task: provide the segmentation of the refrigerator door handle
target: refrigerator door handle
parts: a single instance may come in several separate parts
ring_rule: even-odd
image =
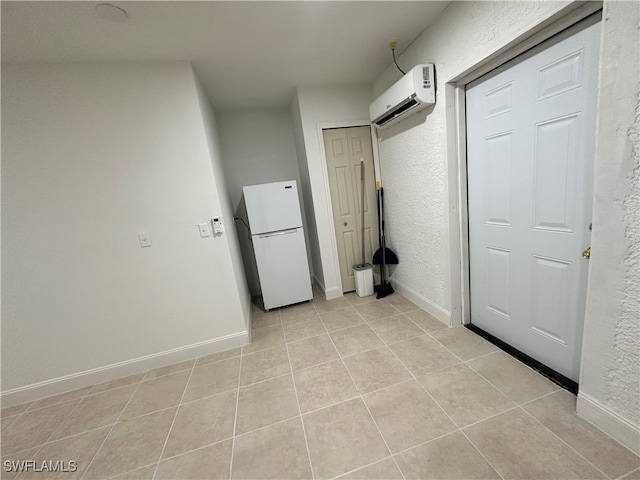
[[[284,230],[280,231],[266,234],[262,235],[259,235],[259,238],[265,238],[283,235],[290,234],[297,232],[297,227],[293,229]]]

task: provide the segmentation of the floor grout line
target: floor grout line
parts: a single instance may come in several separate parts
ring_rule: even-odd
[[[417,382],[418,384],[447,417],[457,429],[457,431],[464,435],[470,443],[470,441],[466,435],[458,425],[448,413],[440,404],[437,400],[427,389],[415,376],[404,364],[397,356],[393,350],[389,349],[397,360],[401,363],[410,374],[413,380]],[[504,478],[492,464],[488,460],[480,450],[472,443],[472,445],[491,467],[499,475],[502,480],[504,480]],[[396,461],[396,463],[404,477],[404,475]]]
[[[330,477],[329,480],[337,480],[347,475],[360,471],[389,459],[393,460],[394,455],[390,453],[390,455],[383,458],[379,460],[374,461],[374,462],[361,466],[349,471],[345,472],[333,477]],[[402,472],[400,472],[401,474],[402,476]]]
[[[389,351],[393,354],[394,358],[408,371],[413,381],[417,382],[420,387],[421,387],[440,409],[449,419],[452,423],[454,427],[458,428],[457,424],[453,420],[444,409],[418,380],[411,370],[407,368],[404,364],[395,353],[391,349],[387,347]],[[404,473],[400,467],[394,455],[394,460],[403,478],[405,478]]]
[[[195,365],[197,359],[193,359],[191,360],[187,360],[175,363],[177,364],[184,363],[190,361],[194,363],[189,367],[159,375],[152,378],[147,378],[147,376],[151,371],[172,366],[174,364],[167,365],[163,367],[160,367],[156,369],[152,369],[147,371],[144,376],[140,383],[142,383],[166,377],[170,375],[187,371],[192,369]]]
[[[393,454],[394,456],[398,456],[402,454],[406,453],[412,450],[434,442],[450,435],[457,433],[459,433],[459,429],[457,427],[452,430],[448,432],[428,440],[407,448],[400,450]]]
[[[458,430],[472,446],[487,463],[497,474],[501,479],[505,480],[505,476],[501,473],[499,469],[494,466],[480,449],[471,440],[463,429]]]
[[[519,406],[519,409],[550,433],[564,444],[571,450],[602,474],[608,479],[612,478],[600,469],[579,452],[572,446],[558,435],[550,429],[539,420],[532,414],[523,408]]]
[[[342,357],[341,356],[341,361],[343,366],[350,378],[357,391],[360,393],[360,399],[362,403],[365,407],[378,432],[384,443],[387,450],[392,457],[397,469],[401,474],[403,480],[406,480],[404,474],[400,468],[389,446],[371,412],[367,404],[362,391],[358,387],[352,375]],[[336,350],[337,348],[331,337],[330,338]],[[374,330],[374,334],[378,335],[377,334]],[[359,311],[358,314],[362,316]]]
[[[128,375],[124,377],[120,377],[109,381],[98,384],[92,385],[92,387],[100,386],[101,385],[115,381],[141,375],[140,379],[123,385],[117,386],[112,387],[102,391],[94,392],[90,390],[88,394],[83,398],[86,398],[115,390],[122,388],[129,387],[141,383],[143,379],[147,372],[148,371],[144,371],[136,374]]]
[[[362,395],[362,401],[374,424],[387,449],[400,473],[401,473],[403,480],[406,478],[395,458],[391,449],[379,426],[370,410],[369,406]]]
[[[238,387],[236,393],[236,402],[234,416],[234,421],[232,435],[232,440],[231,455],[229,469],[229,478],[232,478],[233,466],[234,455],[235,449],[236,433],[238,413],[238,409],[240,392],[240,381],[242,372],[242,368],[243,356],[241,356],[238,374],[238,379],[237,383]]]
[[[616,478],[616,480],[623,480],[624,478],[625,477],[630,475],[631,474],[636,473],[640,473],[640,467],[636,468],[635,468],[628,472]]]
[[[199,357],[195,359],[196,361],[194,368],[198,368],[233,359],[242,356],[242,346],[238,347],[236,347],[223,351],[212,354],[211,355],[214,355],[220,353],[224,353],[228,351],[236,349],[240,349],[240,353],[234,356],[230,357],[203,363],[198,364],[198,360],[199,360],[208,356],[210,356],[208,355],[203,357]]]
[[[457,429],[456,431],[462,434],[473,447],[481,456],[487,463],[497,474],[502,480],[505,480],[504,477],[493,465],[471,440],[468,437],[463,430],[463,428],[466,428],[474,424],[471,424],[461,427],[457,424],[436,398],[432,395],[424,385],[414,377],[414,378],[419,385],[447,417]],[[488,417],[475,423],[479,423],[486,420],[492,417]],[[502,414],[505,411],[495,414],[495,416]],[[512,408],[518,408],[516,405]]]
[[[91,389],[92,385],[90,386],[84,387],[59,394],[51,395],[49,397],[45,397],[41,399],[34,401],[23,414],[25,413],[37,411],[47,408],[63,404],[72,401],[77,400],[81,401],[88,396]],[[42,407],[34,408],[34,407],[40,400],[44,400],[60,395],[62,395],[84,389],[88,390],[81,396],[74,399],[63,401],[53,404]]]
[[[194,359],[180,401],[178,405],[164,408],[132,417],[125,420],[132,420],[174,408],[176,409],[158,461],[134,468],[131,472],[155,465],[152,479],[156,477],[161,462],[166,460],[185,455],[232,439],[231,457],[229,468],[229,477],[233,472],[233,466],[235,442],[236,438],[244,436],[296,418],[300,418],[312,477],[315,477],[303,416],[360,398],[364,405],[387,449],[389,455],[371,463],[340,474],[332,478],[337,478],[359,471],[387,460],[392,459],[404,479],[404,476],[396,457],[404,453],[458,432],[464,437],[500,477],[504,478],[502,474],[498,471],[464,431],[469,428],[516,409],[521,410],[573,451],[590,465],[607,478],[611,478],[567,442],[553,432],[532,414],[525,409],[526,406],[541,399],[555,394],[563,389],[559,387],[552,391],[538,397],[519,403],[514,400],[499,387],[473,368],[470,364],[476,360],[497,354],[501,350],[496,350],[465,360],[456,354],[429,332],[425,330],[406,314],[413,311],[403,312],[386,300],[384,301],[398,310],[398,313],[368,321],[364,317],[355,307],[375,302],[373,300],[354,305],[347,300],[348,306],[341,308],[321,313],[315,304],[310,303],[326,332],[317,334],[291,342],[287,340],[282,313],[278,311],[279,321],[284,343],[247,353],[240,346],[240,352],[237,356],[197,365],[198,359]],[[364,397],[376,392],[398,386],[412,381],[416,382],[453,424],[455,429],[449,432],[429,440],[394,453],[391,450]],[[5,429],[10,427],[20,416],[48,408],[58,407],[63,404],[77,402],[70,410],[64,419],[41,445],[24,449],[11,455],[15,455],[36,448],[33,458],[47,445],[60,441],[104,429],[108,431],[83,472],[81,478],[85,478],[87,473],[105,444],[112,434],[113,430],[122,419],[124,413],[136,395],[143,383],[163,378],[170,375],[186,372],[187,368],[148,379],[145,376],[152,370],[145,371],[139,381],[91,394],[91,388],[87,387],[87,392],[83,395],[68,401],[33,409],[38,400],[31,402],[24,412],[5,418],[14,420]],[[460,365],[464,365],[511,401],[515,405],[503,411],[464,426],[459,427],[435,398],[417,378],[438,373]],[[166,447],[174,426],[181,406],[216,396],[229,393],[234,390],[236,394],[236,403],[232,436],[167,458],[163,458]],[[240,389],[246,388],[280,378],[290,374],[293,383],[298,409],[298,415],[237,435],[236,428],[237,424]],[[340,361],[357,391],[357,395],[341,401],[302,413],[295,377],[296,373],[322,366],[336,361]],[[134,390],[114,423],[94,428],[53,440],[50,440],[87,398],[121,389],[129,388],[135,385]],[[366,393],[359,390],[345,362],[348,358],[385,347],[391,352],[394,357],[409,373],[411,377]],[[452,355],[460,362],[455,365],[450,365],[423,375],[416,376],[390,347],[420,337],[428,336]],[[196,368],[234,359],[239,357],[237,387],[209,395],[186,402],[184,400],[189,383]],[[240,386],[242,374],[243,357],[252,355],[285,346],[290,372],[246,385]],[[289,349],[289,345],[318,337],[326,334],[338,355],[338,358],[300,369],[294,371]],[[382,342],[382,345],[367,350],[343,357],[338,350],[331,334],[339,331],[362,326],[367,325]],[[384,342],[379,334],[370,325],[401,315],[403,316],[425,333],[389,343]],[[342,328],[329,332],[323,320],[322,315],[343,311],[354,310],[364,323]],[[619,478],[640,470],[640,468],[634,468]],[[311,316],[288,321],[302,321],[315,317]],[[17,478],[21,478],[23,474],[18,474]],[[535,370],[529,369],[539,375]],[[523,364],[515,359],[519,364]],[[119,473],[114,476],[123,474]]]
[[[471,370],[492,386],[508,399],[515,404],[519,406],[530,403],[534,401],[557,392],[562,387],[557,386],[558,388],[552,391],[531,400],[527,400],[523,402],[518,402],[514,399],[513,399],[500,387],[471,366],[472,365],[467,365]]]
[[[160,462],[153,462],[136,468],[132,470],[129,470],[109,477],[105,480],[109,480],[117,478],[119,476],[134,472],[154,465],[156,465]]]
[[[191,450],[186,451],[170,456],[164,458],[160,461],[150,463],[149,465],[156,463],[160,463],[169,460],[179,457],[201,450],[205,449],[209,447],[223,443],[233,439],[233,436],[232,436],[204,445],[200,446]],[[139,468],[145,468],[143,467],[139,467],[133,470],[136,470]]]
[[[181,398],[177,405],[175,406],[176,410],[173,417],[172,421],[167,434],[160,454],[152,477],[152,480],[156,477],[165,450],[173,428],[182,404],[184,397],[186,393],[194,371],[195,369],[195,361],[192,367],[188,378],[184,386]]]
[[[56,428],[47,438],[43,443],[42,445],[43,445],[49,442],[62,426],[71,415],[73,413],[77,410],[84,400],[85,399],[81,400],[74,400],[68,403],[74,402],[78,402],[70,410],[69,412],[59,424]]]
[[[23,449],[15,453],[19,453],[38,447],[42,448],[48,445],[79,436],[98,431],[98,430],[110,428],[114,427],[118,423],[118,419],[115,422],[100,426],[87,429],[77,433],[58,438],[48,440],[41,444]],[[180,405],[172,405],[174,406],[167,407],[152,411],[125,419],[128,421],[137,419],[155,414],[163,411],[172,409]]]
[[[278,421],[244,432],[235,435],[236,438],[245,436],[268,428],[291,420],[303,416],[299,414],[296,414]]]
[[[289,350],[287,344],[285,344],[287,351],[287,355],[289,362],[289,366],[291,370],[291,377],[293,384],[294,388],[294,392],[296,399],[297,408],[300,415],[300,422],[302,427],[303,435],[304,440],[309,462],[310,471],[311,471],[312,480],[315,479],[315,473],[313,468],[307,436],[301,409],[300,402],[294,375],[293,374],[293,367],[291,361]]]
[[[356,399],[361,397],[361,394],[358,392],[357,394],[340,401],[321,407],[301,413],[301,416],[305,416],[336,406],[342,403],[348,402]]]
[[[558,387],[557,389],[530,400],[528,400],[517,405],[520,407],[524,407],[539,400],[544,398],[555,394],[561,391],[565,391],[562,387],[555,385]]]
[[[80,478],[82,480],[84,479],[86,475],[98,454],[110,436],[113,430],[117,424],[122,415],[136,394],[142,383],[141,381],[137,383],[136,387],[129,398],[124,407],[121,411],[116,420],[111,426],[107,434],[95,452],[83,473]]]

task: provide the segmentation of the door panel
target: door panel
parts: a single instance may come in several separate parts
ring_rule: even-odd
[[[352,268],[355,257],[355,249],[358,244],[356,217],[356,206],[353,194],[353,171],[350,159],[346,133],[340,130],[325,130],[323,134],[332,202],[332,206],[340,269],[341,278],[343,289],[355,289],[355,279]]]
[[[487,183],[487,222],[494,225],[511,226],[511,209],[510,200],[512,192],[511,190],[512,134],[509,132],[486,139],[486,149],[487,167],[485,180]]]
[[[467,127],[471,322],[514,347],[573,380],[578,379],[588,264],[580,254],[589,245],[592,195],[592,165],[594,153],[595,122],[600,22],[591,18],[526,53],[467,86]]]
[[[540,257],[534,255],[532,261],[532,280],[531,301],[532,309],[530,326],[535,333],[545,335],[551,339],[564,345],[567,345],[567,319],[569,312],[569,292],[571,288],[570,282],[570,263],[554,259]]]
[[[574,228],[572,225],[575,217],[576,191],[577,177],[569,173],[579,171],[578,144],[578,131],[579,115],[571,115],[560,119],[553,119],[536,126],[536,145],[534,161],[535,189],[533,205],[534,209],[534,228],[560,232],[573,232]]]
[[[378,247],[377,211],[374,170],[370,127],[354,127],[350,128],[324,130],[323,134],[329,181],[341,280],[344,293],[355,290],[355,279],[352,266],[362,261],[361,242],[361,157],[365,161],[365,261],[370,262],[374,252]]]
[[[488,284],[487,304],[488,308],[508,319],[510,315],[511,308],[510,291],[509,285],[511,284],[511,252],[507,250],[487,247],[487,286]]]

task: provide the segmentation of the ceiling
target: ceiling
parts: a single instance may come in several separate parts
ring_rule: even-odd
[[[110,22],[96,15],[96,5],[101,2],[85,1],[57,2],[1,2],[1,22],[2,62],[158,61],[190,60],[215,110],[224,110],[289,106],[296,86],[324,86],[372,82],[392,61],[388,43],[393,40],[398,40],[397,55],[407,48],[446,6],[449,2],[423,1],[254,1],[172,1],[110,2],[126,10],[128,17],[125,23]]]

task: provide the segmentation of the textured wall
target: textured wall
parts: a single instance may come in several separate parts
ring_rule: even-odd
[[[380,150],[382,183],[385,201],[385,222],[388,246],[399,255],[400,263],[393,271],[393,278],[446,311],[450,311],[449,248],[447,206],[446,175],[443,158],[445,147],[444,130],[444,115],[435,111],[426,118],[417,116],[380,133]],[[415,125],[418,120],[426,123]],[[435,107],[439,110],[443,102]]]
[[[437,102],[434,108],[420,113],[382,133],[380,143],[381,171],[386,201],[389,244],[399,254],[401,262],[393,273],[393,278],[420,295],[423,299],[447,312],[451,311],[451,296],[448,193],[447,188],[446,125],[445,121],[444,84],[565,7],[566,2],[453,2],[399,58],[399,64],[406,70],[419,63],[432,62],[436,64],[438,83]],[[391,66],[374,81],[373,92],[375,98],[401,76],[395,66]]]
[[[580,393],[610,412],[635,426],[640,431],[640,172],[640,122],[639,53],[640,7],[637,2],[607,2],[605,6],[602,44],[597,153],[594,175],[594,197],[592,251],[585,323]]]

